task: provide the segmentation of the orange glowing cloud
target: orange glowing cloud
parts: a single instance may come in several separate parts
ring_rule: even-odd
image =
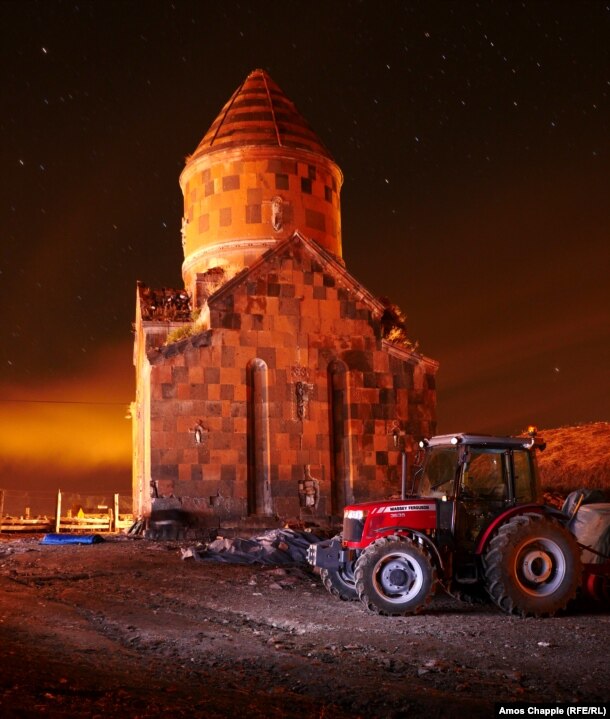
[[[126,344],[100,350],[87,371],[70,377],[62,377],[52,384],[42,383],[19,386],[0,386],[0,435],[2,447],[0,462],[0,487],[45,485],[46,479],[70,476],[71,485],[83,478],[111,476],[115,482],[120,478],[121,484],[128,487],[131,461],[131,422],[126,419],[129,403],[133,396],[133,382],[131,368],[131,348]]]

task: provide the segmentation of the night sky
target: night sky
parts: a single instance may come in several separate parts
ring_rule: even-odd
[[[609,181],[610,4],[606,2],[436,2],[230,2],[45,2],[1,2],[0,159],[3,167],[0,200],[0,303],[4,316],[0,358],[0,486],[129,486],[131,427],[124,417],[134,393],[131,356],[136,280],[155,287],[181,287],[181,169],[228,98],[254,68],[265,68],[329,148],[345,175],[342,197],[343,248],[348,270],[375,294],[389,296],[407,314],[409,334],[423,353],[438,360],[438,430],[518,433],[531,423],[546,428],[610,418],[610,185]]]

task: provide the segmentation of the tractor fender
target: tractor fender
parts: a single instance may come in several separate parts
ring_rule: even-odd
[[[428,536],[416,530],[406,528],[403,526],[396,526],[392,527],[385,527],[376,531],[380,532],[379,538],[389,536],[393,534],[410,537],[413,537],[423,544],[429,551],[431,555],[435,560],[438,571],[444,573],[445,567],[437,546],[434,543]]]
[[[483,555],[488,543],[498,527],[503,524],[509,519],[520,514],[535,513],[553,517],[565,525],[568,521],[568,517],[560,511],[554,508],[544,505],[531,503],[510,508],[498,515],[483,531],[479,536],[476,544],[475,551],[475,555]]]

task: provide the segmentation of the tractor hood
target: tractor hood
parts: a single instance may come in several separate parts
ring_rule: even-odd
[[[346,506],[344,510],[343,533],[343,538],[347,546],[356,547],[363,541],[371,541],[393,531],[397,531],[407,527],[416,532],[425,532],[435,529],[437,525],[437,499],[429,498],[411,498],[403,500],[399,499],[378,501]]]
[[[412,513],[427,512],[436,512],[436,500],[433,498],[419,498],[399,499],[376,501],[346,506],[344,509],[344,517],[356,519],[362,519],[369,515],[384,514],[402,516],[406,512]]]

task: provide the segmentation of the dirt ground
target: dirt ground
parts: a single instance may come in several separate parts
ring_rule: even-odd
[[[330,597],[317,577],[302,567],[272,568],[203,563],[181,558],[181,549],[190,543],[160,543],[138,538],[117,537],[95,545],[39,545],[39,537],[3,537],[0,542],[0,717],[189,717],[314,718],[493,717],[495,701],[607,701],[610,614],[606,608],[580,606],[568,615],[551,619],[522,619],[505,616],[489,606],[469,606],[442,595],[435,597],[425,614],[404,618],[384,618],[368,614],[359,603],[344,603]]]

